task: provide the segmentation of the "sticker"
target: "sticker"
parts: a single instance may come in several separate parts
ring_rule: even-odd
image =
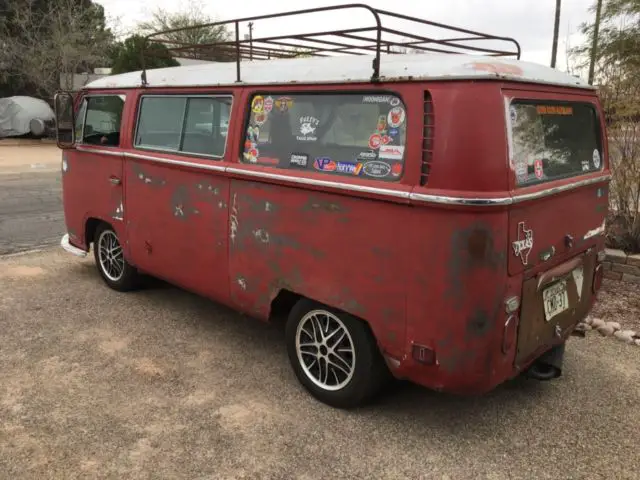
[[[589,171],[590,169],[590,163],[588,160],[584,160],[580,163],[582,163],[582,171]]]
[[[388,134],[392,137],[397,136],[399,133],[399,129],[395,128],[391,128],[390,130],[389,128]]]
[[[518,115],[517,110],[515,106],[510,106],[510,118],[512,123],[514,123],[517,121]]]
[[[520,162],[516,164],[515,173],[519,180],[526,180],[528,177],[528,165],[524,162]]]
[[[543,178],[544,173],[543,168],[543,164],[542,160],[537,159],[539,160],[535,160],[534,165],[534,170],[536,178],[541,179]]]
[[[391,171],[391,166],[387,163],[379,161],[372,161],[364,164],[363,168],[365,175],[377,178],[382,178],[388,176]]]
[[[388,95],[366,95],[365,97],[364,95],[362,102],[365,103],[389,103],[392,101],[392,97]]]
[[[527,265],[528,261],[528,257],[533,247],[533,233],[532,229],[527,229],[524,222],[520,222],[518,225],[518,233],[517,240],[512,243],[512,245],[515,255],[519,257],[524,265]]]
[[[400,105],[400,99],[396,97],[392,97],[390,101],[390,105],[393,107]]]
[[[359,159],[368,160],[372,160],[377,158],[378,154],[376,152],[370,151],[366,151],[368,152],[362,152],[357,155],[358,160]]]
[[[379,132],[382,132],[386,130],[387,124],[385,115],[380,115],[382,116],[379,116],[376,130]]]
[[[320,122],[317,118],[310,116],[305,116],[299,118],[300,126],[300,135],[296,137],[298,141],[316,141],[317,139],[315,132]]]
[[[281,112],[282,113],[286,113],[293,105],[293,100],[289,97],[279,97],[279,98],[275,100],[274,105],[277,111]]]
[[[258,126],[249,126],[247,130],[247,138],[251,141],[255,143],[259,142],[258,141],[260,131]]]
[[[597,169],[600,169],[601,161],[600,154],[598,150],[596,149],[594,149],[592,158],[594,167]]]
[[[257,163],[257,159],[259,155],[259,150],[254,147],[248,150],[248,151],[244,153],[244,158],[251,163]]]
[[[340,173],[352,174],[356,176],[362,174],[363,164],[361,163],[337,162],[336,167],[336,171]]]
[[[258,96],[254,97],[251,105],[252,107],[252,111],[255,113],[260,113],[264,111],[264,98],[261,96]]]
[[[395,128],[399,127],[404,123],[405,119],[405,110],[401,107],[398,106],[391,109],[388,115],[387,122],[391,128]]]
[[[257,112],[259,113],[254,113],[254,123],[259,126],[261,126],[265,123],[267,118],[267,114],[264,112]]]
[[[253,142],[249,139],[248,138],[245,142],[244,147],[245,151],[250,149],[254,147],[254,146]]]
[[[539,115],[573,115],[573,108],[564,106],[548,106],[540,105],[535,109]]]
[[[307,167],[308,161],[308,155],[304,154],[291,154],[290,159],[290,165],[292,165],[302,167]]]
[[[314,164],[314,168],[318,170],[331,172],[336,170],[337,166],[336,162],[327,157],[320,157],[315,159]]]
[[[257,157],[256,159],[257,163],[262,164],[273,165],[277,165],[279,164],[279,160],[278,158],[268,157]]]
[[[379,154],[380,159],[402,160],[404,153],[404,146],[384,145],[380,147]]]
[[[397,163],[392,166],[391,173],[394,177],[399,177],[402,173],[402,171],[403,167],[401,163]]]
[[[374,150],[378,149],[381,145],[382,143],[382,139],[381,135],[376,133],[377,134],[373,134],[369,137],[369,141],[368,145],[370,149]]]
[[[269,113],[272,111],[274,102],[272,97],[270,96],[268,96],[264,101],[264,112],[268,114]]]
[[[387,135],[383,135],[381,138],[382,144],[385,145],[386,145],[392,142],[393,138]]]

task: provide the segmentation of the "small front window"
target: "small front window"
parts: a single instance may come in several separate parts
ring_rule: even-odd
[[[116,147],[120,145],[120,130],[125,99],[124,95],[107,95],[105,96],[89,96],[86,100],[86,107],[84,103],[80,110],[80,115],[84,115],[84,123],[82,126],[82,143],[87,144]]]
[[[518,186],[526,186],[598,171],[603,168],[602,151],[599,122],[595,108],[592,104],[580,103],[516,100],[511,103],[509,112],[512,143],[512,156]]]
[[[313,171],[333,176],[358,177],[388,181],[398,180],[403,172],[406,131],[406,109],[400,98],[391,94],[299,94],[285,95],[272,93],[253,96],[250,106],[251,112],[243,145],[243,162],[272,166],[278,168]]]

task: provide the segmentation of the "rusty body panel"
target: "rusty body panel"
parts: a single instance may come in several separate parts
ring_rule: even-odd
[[[601,183],[536,197],[536,193],[576,182],[572,178],[524,189],[515,188],[514,174],[509,165],[502,82],[409,82],[392,87],[408,108],[405,171],[399,182],[382,184],[371,179],[341,177],[335,185],[328,175],[311,171],[294,172],[240,162],[251,95],[264,90],[251,87],[225,88],[224,93],[234,95],[225,157],[215,160],[133,148],[132,136],[140,93],[222,93],[213,88],[128,90],[119,157],[92,153],[90,147],[68,151],[69,171],[64,175],[67,228],[79,233],[72,243],[87,250],[86,223],[91,216],[112,224],[124,240],[127,260],[142,270],[266,321],[270,318],[274,299],[283,292],[314,300],[358,317],[368,324],[394,375],[435,389],[463,393],[483,393],[526,369],[541,353],[566,340],[573,325],[588,312],[596,295],[591,289],[597,255],[605,242],[598,229],[606,213],[599,207],[607,201],[606,178],[608,163],[602,173],[585,176]],[[576,257],[583,268],[582,293],[579,297],[571,272],[567,282],[571,309],[546,323],[542,309],[542,287],[557,281],[556,274]],[[435,140],[427,183],[421,182],[424,90],[428,90],[433,104]],[[559,98],[576,93],[561,88],[524,86],[519,90],[510,87],[509,96],[549,95]],[[514,251],[522,223],[535,234],[526,265]],[[321,91],[387,92],[388,85],[325,85]],[[415,354],[415,347],[434,351],[434,362],[425,365]],[[304,85],[268,88],[283,94],[310,90]],[[507,311],[507,299],[516,297],[521,307],[515,312]],[[121,187],[109,184],[108,177],[119,173],[124,178]],[[532,195],[520,201],[513,200],[521,194]],[[567,233],[576,241],[566,243]]]

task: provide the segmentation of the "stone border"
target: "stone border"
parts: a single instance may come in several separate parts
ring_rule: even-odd
[[[604,277],[610,279],[623,281],[640,285],[640,254],[634,255],[626,255],[622,250],[606,249],[606,259],[603,263]]]
[[[602,337],[612,337],[627,344],[639,346],[640,348],[640,333],[632,330],[623,330],[621,326],[618,322],[606,322],[601,319],[587,316],[583,322],[578,323],[575,329],[576,332],[583,336],[589,331],[597,331]]]

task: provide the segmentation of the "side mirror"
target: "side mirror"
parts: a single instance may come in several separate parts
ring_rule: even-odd
[[[73,96],[67,92],[59,92],[55,94],[54,101],[56,121],[56,138],[58,147],[62,149],[69,149],[75,147],[75,131],[74,104]]]

